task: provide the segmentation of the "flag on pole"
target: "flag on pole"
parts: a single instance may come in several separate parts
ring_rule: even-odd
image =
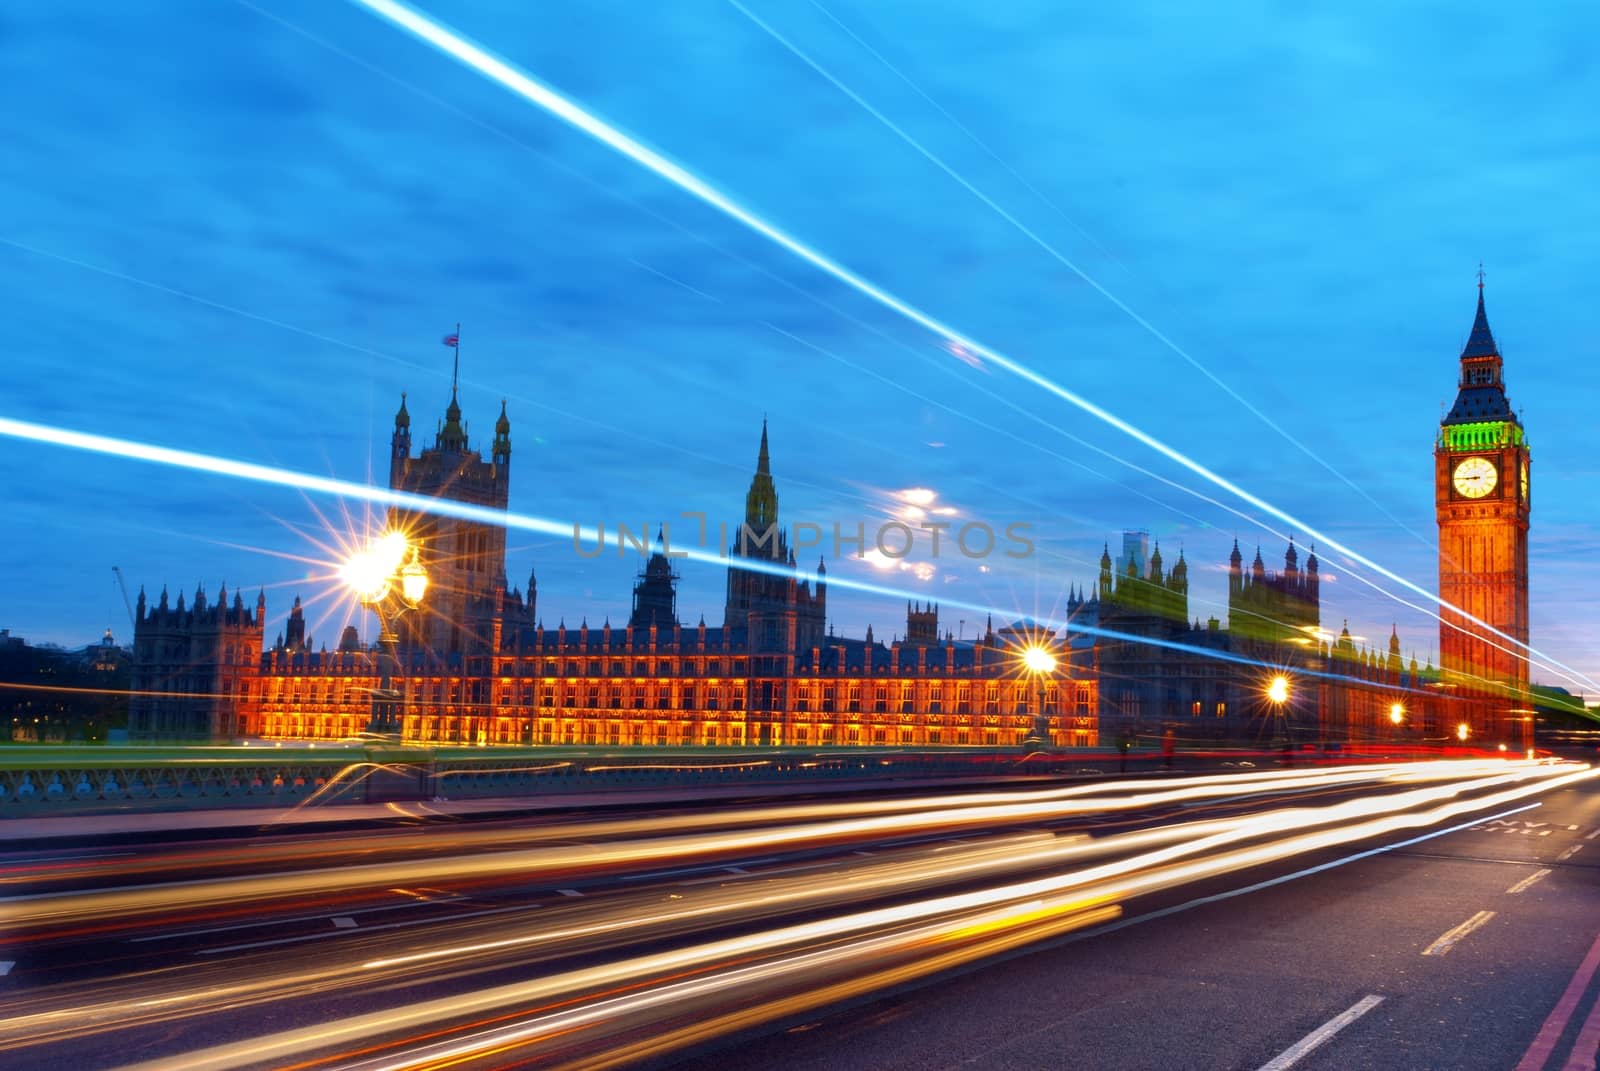
[[[443,337],[443,344],[449,347],[456,348],[459,346],[459,336],[456,332]]]

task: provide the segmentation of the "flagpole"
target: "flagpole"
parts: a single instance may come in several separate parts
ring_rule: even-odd
[[[455,342],[453,348],[454,354],[453,369],[452,392],[452,398],[456,397],[458,389],[459,377],[459,356],[460,334],[460,323],[456,324]]]

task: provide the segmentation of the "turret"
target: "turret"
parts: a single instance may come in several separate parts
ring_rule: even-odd
[[[510,429],[510,423],[507,415],[506,402],[503,398],[501,412],[495,424],[495,436],[492,449],[492,460],[497,469],[503,473],[508,470],[511,451],[511,447],[509,435]]]
[[[396,484],[404,462],[410,456],[411,440],[410,426],[411,420],[406,404],[406,393],[402,392],[401,403],[395,417],[395,425],[391,443],[391,487]]]

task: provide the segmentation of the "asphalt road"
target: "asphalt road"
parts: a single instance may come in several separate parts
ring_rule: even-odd
[[[1110,929],[1075,934],[1063,944],[826,1016],[795,1022],[772,1036],[749,1038],[673,1066],[680,1071],[907,1069],[1038,1069],[1265,1068],[1347,1011],[1366,1010],[1290,1066],[1317,1071],[1448,1069],[1593,1071],[1600,1030],[1600,978],[1575,976],[1600,947],[1600,789],[1592,783],[1546,796],[1538,809],[1376,855],[1281,884],[1150,918],[1137,910]],[[1529,1051],[1553,1012],[1548,1044]],[[1475,921],[1479,924],[1450,942],[1449,935]],[[1582,1029],[1586,1048],[1572,1051]]]
[[[1041,883],[1073,870],[1108,868],[1135,883],[1189,861],[1280,843],[1323,821],[1305,817],[1413,791],[1409,784],[1210,785],[1177,775],[1118,786],[1082,786],[1093,806],[1052,811],[1031,794],[1018,806],[991,792],[969,817],[961,800],[784,801],[778,814],[747,805],[401,825],[296,836],[126,841],[0,853],[0,1063],[9,1068],[189,1067],[209,1047],[213,1067],[282,1066],[286,1054],[313,1058],[306,1066],[454,1066],[461,1038],[479,1038],[470,1066],[615,1066],[664,1059],[664,1039],[694,1067],[1260,1067],[1350,1007],[1363,1011],[1296,1067],[1515,1067],[1600,930],[1596,891],[1600,794],[1570,789],[1545,794],[1543,807],[1389,851],[1418,828],[1155,883],[1052,907],[1038,890],[971,904],[1002,883]],[[1293,818],[1191,857],[1189,843],[1267,814]],[[1592,991],[1573,1001],[1548,1065],[1557,1068],[1591,1016]],[[282,1052],[226,1046],[279,1037]],[[839,919],[876,912],[884,917],[840,929]],[[1469,920],[1472,931],[1420,954]],[[323,1038],[330,1023],[348,1031],[338,1044]],[[865,977],[889,993],[869,997]]]

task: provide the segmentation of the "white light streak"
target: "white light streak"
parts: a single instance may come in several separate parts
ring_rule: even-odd
[[[1329,548],[1560,669],[1568,680],[1582,680],[1587,687],[1600,691],[1600,684],[1382,565],[1302,519],[1256,495],[1128,421],[1014,359],[978,341],[855,272],[755,213],[701,177],[542,83],[523,70],[450,29],[419,10],[394,0],[349,0],[407,32],[654,173],[879,304],[1094,417],[1210,483]]]

